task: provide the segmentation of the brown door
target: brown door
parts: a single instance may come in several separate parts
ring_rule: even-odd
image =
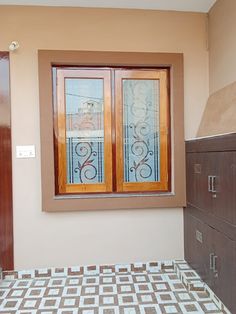
[[[215,175],[215,153],[187,153],[187,164],[186,162],[187,169],[187,202],[197,208],[207,211],[208,213],[212,212],[213,201],[212,198],[212,192],[209,191],[209,176]]]
[[[212,250],[214,253],[212,275],[213,273],[214,279],[212,289],[216,294],[234,314],[236,309],[235,301],[236,293],[234,289],[233,290],[233,285],[235,285],[234,271],[235,265],[235,242],[228,238],[226,236],[214,229],[212,229],[213,240],[212,245]]]
[[[217,162],[215,172],[215,193],[213,193],[213,214],[226,221],[231,224],[236,225],[236,210],[235,206],[236,202],[236,151],[230,151],[228,152],[221,152],[215,153],[215,158]]]
[[[196,155],[195,153],[187,153],[186,158],[186,186],[187,194],[186,192],[187,198],[187,203],[196,206],[197,202],[197,178],[201,172],[201,165],[197,164]]]
[[[0,52],[0,267],[4,270],[12,270],[14,266],[13,263],[13,222],[12,199],[12,159],[11,152],[11,129],[10,118],[11,114],[9,84],[9,56],[8,52]]]
[[[207,231],[208,226],[201,221],[196,218],[188,213],[188,207],[184,212],[185,244],[185,258],[190,265],[195,269],[203,280],[209,283],[211,281],[209,269],[209,241],[209,234]]]
[[[197,197],[196,195],[197,201],[197,207],[204,210],[209,213],[211,213],[213,204],[211,188],[209,185],[209,180],[210,176],[214,176],[215,172],[215,153],[208,152],[210,153],[198,153],[197,156],[197,164],[200,164],[200,172],[197,176]]]

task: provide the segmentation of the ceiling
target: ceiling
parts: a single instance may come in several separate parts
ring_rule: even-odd
[[[137,9],[164,10],[184,11],[201,12],[208,12],[213,5],[217,0],[0,0],[0,5],[32,5],[55,6],[62,6],[85,7],[91,7],[114,8],[133,8]]]

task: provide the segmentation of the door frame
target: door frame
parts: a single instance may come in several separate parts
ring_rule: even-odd
[[[4,270],[14,270],[13,224],[13,207],[12,184],[12,152],[11,129],[11,113],[10,90],[10,67],[9,52],[0,52],[0,175],[0,246],[0,267]]]

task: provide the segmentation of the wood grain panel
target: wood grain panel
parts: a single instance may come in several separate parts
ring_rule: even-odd
[[[213,251],[216,257],[216,272],[213,276],[213,288],[216,294],[224,303],[231,311],[234,314],[236,309],[235,303],[236,291],[233,290],[233,282],[236,280],[233,277],[235,265],[236,260],[235,259],[234,252],[235,242],[234,242],[223,234],[211,228],[210,231],[212,234]]]
[[[11,270],[14,268],[13,259],[13,218],[12,195],[12,172],[11,139],[11,121],[10,117],[11,113],[10,102],[9,70],[9,54],[6,52],[0,52],[0,266],[5,270]]]
[[[184,212],[185,240],[185,258],[190,264],[202,277],[217,295],[225,304],[232,313],[236,313],[235,302],[236,249],[236,215],[235,211],[236,201],[235,191],[236,183],[235,173],[236,169],[236,134],[227,134],[229,135],[207,138],[198,139],[186,142],[187,160],[187,207]],[[202,234],[202,241],[200,246],[195,236],[198,229]],[[213,176],[214,180],[208,185],[208,175]],[[208,265],[207,271],[206,270],[204,265]],[[211,261],[211,268],[209,265],[209,261]]]
[[[205,219],[199,218],[194,211],[187,209],[184,212],[184,223],[185,233],[184,237],[185,241],[185,260],[190,264],[192,268],[196,270],[201,277],[224,303],[232,313],[236,313],[235,302],[234,303],[236,290],[232,287],[235,285],[235,268],[236,256],[235,254],[236,242],[229,238],[224,233],[220,232],[211,224],[209,225]],[[210,262],[212,253],[215,258],[215,269],[210,268]],[[196,237],[197,231],[203,236],[200,242]]]
[[[218,152],[229,151],[235,151],[236,149],[236,133],[231,133],[233,134],[227,134],[225,135],[202,138],[199,139],[186,141],[186,151],[187,153],[194,152],[198,153],[201,152],[211,152],[216,151],[214,152],[220,151]]]

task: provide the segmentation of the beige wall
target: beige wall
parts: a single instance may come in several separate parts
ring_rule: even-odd
[[[92,50],[157,52],[183,52],[185,65],[185,126],[186,138],[195,136],[208,94],[208,53],[206,49],[206,16],[202,14],[132,10],[122,10],[54,8],[0,7],[0,50],[6,50],[11,40],[18,40],[21,46],[19,50],[11,54],[11,87],[12,109],[13,145],[14,229],[15,249],[15,268],[22,268],[117,262],[146,261],[159,259],[183,258],[183,209],[168,209],[57,213],[41,213],[39,111],[37,53],[37,49]],[[15,159],[15,145],[36,144],[37,159]]]
[[[199,137],[211,136],[215,135],[231,133],[236,132],[236,125],[235,121],[236,113],[236,82],[232,83],[212,94],[210,96],[207,102],[197,135]]]
[[[236,117],[236,43],[235,39],[236,23],[236,0],[218,0],[210,11],[209,14],[209,80],[210,96],[206,105],[197,135],[201,137],[229,133],[236,132],[235,115]]]
[[[209,48],[210,46],[209,55],[209,68],[210,94],[211,94],[231,83],[236,81],[236,42],[235,38],[236,28],[236,0],[218,0],[210,11],[209,16]]]

